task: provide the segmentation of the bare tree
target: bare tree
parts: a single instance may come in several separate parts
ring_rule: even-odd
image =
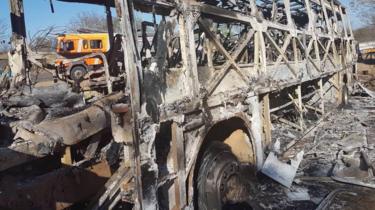
[[[95,12],[80,12],[82,13],[78,13],[75,17],[71,19],[68,28],[73,32],[83,32],[81,31],[88,32],[106,32],[108,31],[107,26],[107,21],[105,16],[103,15],[98,14]],[[114,20],[114,31],[118,33],[118,21],[115,17]]]
[[[83,12],[79,13],[73,18],[71,20],[68,27],[70,30],[76,32],[76,31],[85,30],[100,31],[104,32],[106,29],[106,22],[104,17],[99,15],[94,12]]]
[[[28,43],[32,51],[36,52],[41,51],[46,52],[53,51],[54,46],[54,42],[55,44],[58,34],[63,34],[66,30],[67,29],[63,27],[49,26],[45,28],[38,31],[32,35],[29,35],[30,38]]]

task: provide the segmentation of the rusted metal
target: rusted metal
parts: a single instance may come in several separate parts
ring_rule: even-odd
[[[52,120],[48,120],[34,126],[28,124],[24,127],[19,127],[15,139],[21,139],[21,142],[16,142],[7,148],[1,148],[0,159],[2,162],[0,169],[1,172],[9,168],[55,153],[59,154],[64,150],[65,146],[69,146],[74,145],[94,135],[107,128],[111,125],[111,118],[109,112],[111,104],[114,104],[124,96],[120,93],[116,94],[110,95],[98,101],[88,108],[75,114]]]
[[[123,97],[122,93],[118,93],[113,95],[110,95],[98,101],[88,108],[82,111],[75,114],[60,118],[51,120],[46,120],[35,126],[32,126],[30,131],[41,139],[38,139],[33,137],[29,137],[19,134],[18,138],[19,137],[25,140],[29,140],[37,142],[46,142],[55,140],[56,141],[61,141],[62,144],[67,145],[73,145],[78,143],[97,133],[110,126],[109,107]]]
[[[106,183],[104,187],[98,193],[97,192],[95,197],[90,204],[87,209],[94,210],[103,209],[107,209],[111,205],[113,200],[117,197],[122,198],[121,194],[122,190],[124,184],[128,184],[132,178],[133,177],[130,168],[125,166],[126,165],[121,165],[118,169],[113,175]],[[127,188],[125,192],[130,192],[135,189],[131,189]],[[133,202],[135,202],[132,200],[127,200]]]

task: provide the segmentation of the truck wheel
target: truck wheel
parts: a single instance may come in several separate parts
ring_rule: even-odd
[[[204,153],[200,162],[199,171],[197,177],[196,184],[198,193],[197,202],[199,210],[218,210],[225,209],[226,204],[241,203],[246,200],[248,195],[247,188],[245,184],[241,182],[240,169],[240,165],[237,159],[233,154],[228,146],[222,142],[214,141],[207,148]],[[249,207],[244,209],[251,209],[250,205]]]
[[[70,74],[70,78],[76,81],[78,81],[82,79],[87,72],[87,69],[83,66],[75,66],[71,69]]]

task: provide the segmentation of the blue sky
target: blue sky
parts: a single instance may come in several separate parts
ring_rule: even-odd
[[[49,26],[66,26],[73,17],[78,13],[85,11],[93,11],[99,14],[104,15],[104,7],[94,5],[74,3],[62,3],[57,1],[53,1],[54,3],[55,12],[53,15],[50,10],[49,0],[24,0],[25,11],[27,32],[29,34],[33,34],[40,29],[45,28]],[[0,19],[5,19],[9,24],[9,0],[0,0]],[[341,0],[342,3],[348,8],[352,18],[352,22],[353,28],[358,28],[364,25],[359,18],[355,17],[353,13],[350,11],[349,0]]]
[[[49,26],[66,26],[70,21],[74,17],[79,13],[85,11],[93,11],[98,14],[105,15],[104,11],[104,7],[95,5],[88,4],[70,3],[66,3],[57,1],[53,1],[55,13],[52,13],[50,7],[49,0],[24,0],[25,19],[28,34],[33,34],[37,31],[41,29],[45,28]],[[9,9],[9,0],[0,0],[0,19],[5,19],[10,26]]]

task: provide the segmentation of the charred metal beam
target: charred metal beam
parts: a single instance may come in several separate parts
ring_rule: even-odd
[[[26,41],[25,43],[26,35],[26,30],[23,5],[23,0],[9,0],[11,12],[10,16],[11,20],[12,31],[11,44],[11,50],[9,53],[9,65],[11,69],[13,77],[12,87],[17,86],[23,82],[26,78],[26,70],[27,66],[26,57]]]
[[[121,197],[121,193],[123,188],[126,187],[123,185],[130,181],[133,176],[132,172],[130,168],[125,166],[125,164],[122,164],[106,183],[104,187],[96,194],[95,199],[91,200],[94,201],[85,209],[90,210],[95,210],[108,209],[110,205],[111,206],[118,196]]]
[[[114,29],[112,16],[111,7],[110,1],[105,1],[106,15],[107,22],[107,26],[109,38],[110,47],[111,49],[113,48],[114,40]]]
[[[26,30],[23,5],[23,0],[10,0],[11,15],[10,15],[12,31],[12,35],[17,37],[20,38],[25,38],[26,36]]]
[[[132,165],[134,173],[136,186],[142,186],[142,174],[140,148],[140,135],[138,128],[139,125],[138,118],[141,111],[141,99],[142,67],[136,41],[137,39],[137,32],[133,29],[135,19],[133,15],[134,14],[132,10],[134,9],[133,1],[121,0],[115,0],[116,6],[120,12],[118,15],[120,19],[121,29],[123,37],[122,46],[124,53],[124,60],[127,77],[127,87],[126,87],[130,94],[130,104],[132,120],[132,147],[129,148],[130,152],[133,156],[133,160]],[[138,208],[142,209],[143,201],[143,189],[139,187],[136,190],[136,196],[138,200]]]
[[[31,127],[30,132],[36,134],[47,141],[56,140],[61,140],[61,143],[65,145],[72,145],[76,144],[85,139],[93,135],[110,126],[110,121],[109,106],[113,104],[123,97],[123,93],[116,93],[118,94],[111,95],[98,101],[88,108],[78,113],[57,119],[47,120],[35,126]],[[29,140],[37,140],[33,137],[28,139],[27,136],[19,136],[24,139]]]
[[[109,127],[111,123],[110,106],[115,103],[123,97],[123,93],[118,93],[106,97],[98,101],[88,108],[75,114],[60,118],[45,121],[35,126],[28,124],[23,125],[23,127],[19,127],[15,139],[21,139],[7,148],[1,148],[0,153],[0,159],[2,163],[0,166],[0,172],[10,168],[47,155],[59,153],[65,146],[74,145],[92,136]]]
[[[74,3],[80,3],[91,4],[104,5],[108,4],[109,6],[113,7],[115,6],[114,1],[115,0],[58,0],[58,1]]]

